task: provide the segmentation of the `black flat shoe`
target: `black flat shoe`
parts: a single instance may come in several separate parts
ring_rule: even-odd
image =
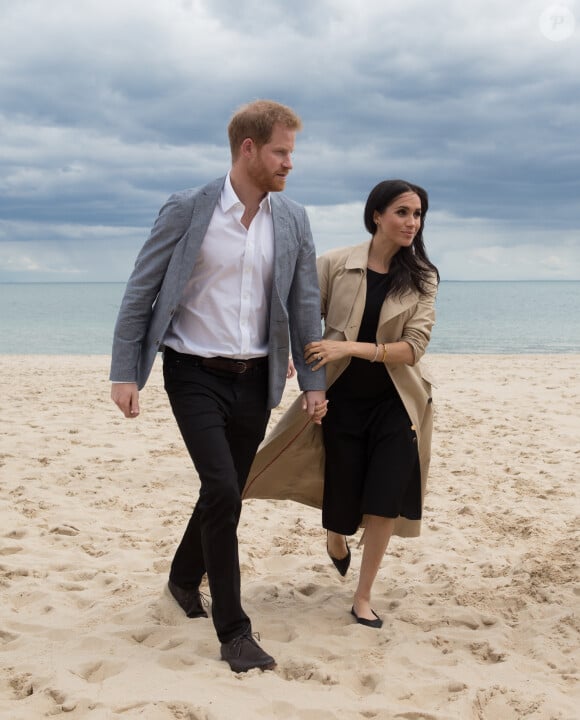
[[[383,620],[376,614],[374,610],[371,610],[376,619],[371,620],[357,616],[353,606],[351,609],[351,613],[355,618],[357,623],[368,627],[377,628],[381,628],[383,624]]]
[[[169,579],[168,588],[170,593],[189,618],[208,617],[207,611],[204,606],[209,604],[206,598],[202,595],[198,589],[185,589],[178,586]]]
[[[341,576],[345,576],[350,566],[351,560],[351,552],[347,542],[346,546],[347,548],[347,554],[344,558],[338,559],[331,555],[327,544],[327,552],[331,560],[335,567],[338,571]]]

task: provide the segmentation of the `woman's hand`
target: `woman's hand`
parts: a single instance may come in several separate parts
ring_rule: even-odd
[[[315,371],[327,364],[329,362],[336,361],[351,355],[348,349],[349,343],[345,341],[320,340],[310,343],[305,346],[305,351],[304,355],[306,363],[311,365],[311,370]]]

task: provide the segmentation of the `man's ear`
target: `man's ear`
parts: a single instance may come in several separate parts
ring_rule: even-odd
[[[256,146],[252,138],[245,138],[242,143],[240,148],[242,156],[248,157],[253,156]]]

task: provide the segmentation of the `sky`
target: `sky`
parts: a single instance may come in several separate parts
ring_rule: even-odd
[[[125,282],[162,204],[175,190],[198,186],[228,172],[230,160],[226,126],[238,106],[261,97],[289,104],[301,117],[305,127],[298,136],[286,194],[307,207],[318,252],[368,240],[361,217],[368,192],[382,179],[402,178],[426,187],[431,201],[423,239],[444,280],[580,280],[580,1],[426,0],[66,0],[0,0],[0,282]]]

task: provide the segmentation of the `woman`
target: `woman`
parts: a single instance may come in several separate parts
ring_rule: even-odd
[[[383,623],[371,607],[372,587],[391,535],[418,536],[430,453],[432,421],[431,385],[420,362],[428,344],[434,320],[434,306],[439,276],[436,267],[429,261],[423,242],[423,227],[428,205],[427,193],[421,188],[401,180],[389,180],[380,183],[369,193],[363,219],[372,239],[356,246],[331,251],[317,260],[325,331],[323,340],[306,345],[305,355],[313,370],[327,365],[328,405],[322,426],[327,461],[320,449],[320,427],[299,419],[299,400],[280,422],[256,458],[244,497],[286,497],[322,507],[328,552],[341,575],[346,575],[350,562],[350,550],[345,539],[364,525],[364,544],[360,573],[351,612],[359,624],[379,628]],[[320,490],[319,476],[324,473],[323,498]]]
[[[427,193],[420,187],[398,180],[379,183],[368,196],[364,214],[365,226],[373,237],[369,243],[328,253],[318,261],[326,339],[306,345],[305,357],[315,370],[331,362],[340,374],[328,391],[328,413],[322,424],[326,454],[322,525],[328,530],[328,551],[339,572],[344,576],[350,563],[350,551],[345,536],[355,534],[364,517],[364,546],[359,579],[351,612],[360,624],[381,628],[382,621],[371,608],[371,590],[398,516],[419,521],[422,509],[421,471],[417,431],[430,399],[430,387],[423,379],[417,363],[425,351],[434,321],[434,303],[439,273],[427,257],[422,236],[428,202]],[[410,392],[409,404],[423,406],[421,413],[409,412],[403,399]]]

